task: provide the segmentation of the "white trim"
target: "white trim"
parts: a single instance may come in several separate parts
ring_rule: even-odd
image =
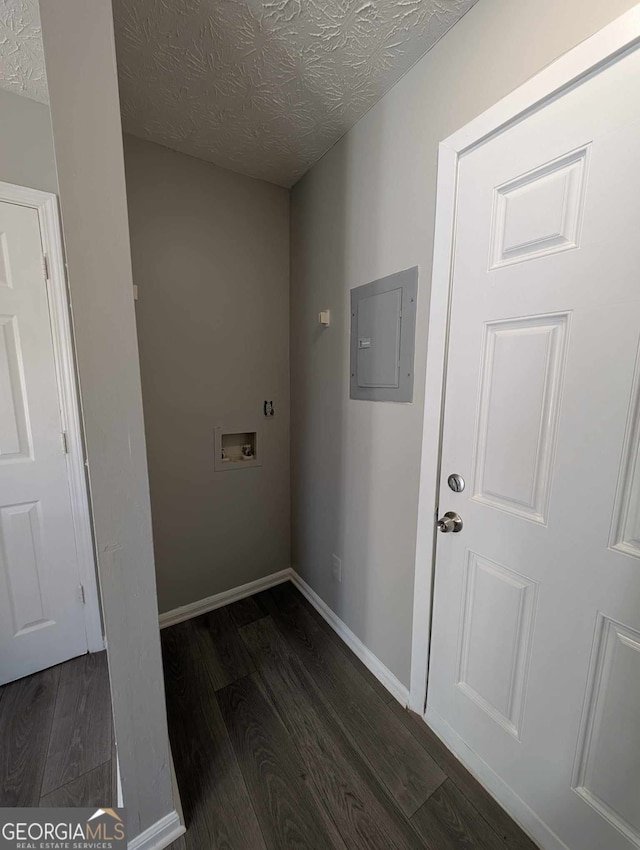
[[[137,836],[128,842],[128,850],[162,850],[168,846],[186,832],[185,826],[181,822],[178,813],[174,810],[149,827]]]
[[[120,768],[119,759],[116,750],[116,785],[117,807],[121,808],[124,807],[124,801]]]
[[[437,200],[435,223],[435,239],[429,322],[425,386],[425,401],[418,506],[418,520],[415,569],[410,692],[409,707],[420,715],[424,713],[427,682],[432,593],[432,566],[435,559],[435,534],[438,505],[441,418],[443,406],[444,374],[448,333],[450,254],[438,249],[450,236],[455,213],[455,195],[442,191],[443,174],[457,173],[457,162],[454,152],[441,145],[439,150]],[[441,281],[446,281],[447,285],[437,285]]]
[[[578,85],[640,45],[640,5],[638,5],[566,54],[440,144],[438,157],[437,198],[430,314],[429,321],[423,433],[419,496],[418,527],[415,571],[410,708],[423,715],[427,684],[433,567],[436,541],[434,515],[437,508],[440,469],[441,427],[443,410],[452,262],[455,242],[455,209],[459,158],[470,149],[484,143],[510,126],[538,110],[570,88]]]
[[[291,579],[291,570],[288,568],[281,571],[234,588],[160,614],[159,623],[161,629],[171,626],[245,598],[259,592],[287,581]]]
[[[161,614],[159,620],[161,630],[231,603],[290,580],[294,585],[313,606],[344,642],[402,706],[407,706],[409,699],[409,690],[397,678],[363,643],[304,580],[290,567],[279,572]]]
[[[84,458],[79,400],[77,389],[73,343],[68,301],[61,229],[56,195],[0,181],[0,201],[17,204],[35,209],[38,213],[43,253],[47,256],[49,276],[47,287],[55,363],[63,429],[67,435],[68,452],[66,456],[72,514],[78,565],[78,577],[84,588],[85,598],[84,615],[88,651],[95,652],[105,649],[101,622],[91,523]]]
[[[179,789],[172,752],[171,745],[169,741],[169,756],[171,776],[172,789],[174,805],[180,821],[183,825],[185,820],[184,817]]]
[[[485,788],[514,819],[536,844],[548,850],[569,850],[566,846],[519,796],[515,794],[480,756],[475,753],[439,714],[429,707],[423,719],[449,749],[481,783]]]
[[[133,839],[128,844],[128,850],[159,850],[168,846],[185,832],[184,819],[171,748],[169,744],[169,753],[172,787],[175,810]],[[119,761],[118,755],[116,750],[116,778],[117,808],[124,808],[124,801]]]
[[[363,643],[320,597],[295,571],[291,570],[291,581],[331,627],[348,647],[403,707],[407,706],[409,699],[409,691],[400,681]]]

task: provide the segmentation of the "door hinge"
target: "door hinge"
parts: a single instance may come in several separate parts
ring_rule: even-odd
[[[81,604],[86,604],[85,591],[83,584],[79,584],[78,587],[78,594]]]
[[[46,281],[50,281],[49,263],[47,254],[42,254],[42,264],[44,276]]]
[[[63,450],[64,453],[67,454],[69,453],[69,449],[68,436],[66,431],[61,431],[61,435]]]

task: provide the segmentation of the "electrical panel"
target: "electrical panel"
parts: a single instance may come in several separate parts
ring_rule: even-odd
[[[413,377],[418,267],[413,267],[353,289],[351,295],[350,398],[377,401],[411,402],[413,398]]]

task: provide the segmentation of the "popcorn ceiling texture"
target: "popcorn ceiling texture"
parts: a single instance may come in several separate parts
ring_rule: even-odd
[[[286,186],[294,184],[477,0],[113,0],[124,131],[239,172]],[[47,101],[36,0],[0,0],[0,85],[37,100]]]
[[[4,89],[43,103],[48,102],[48,95],[40,26],[39,9],[37,0],[0,0],[0,87]]]

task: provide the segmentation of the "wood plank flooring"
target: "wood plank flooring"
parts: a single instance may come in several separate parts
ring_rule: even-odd
[[[187,830],[172,850],[294,850],[329,848],[340,850],[469,850],[535,850],[535,846],[418,717],[403,710],[289,582],[161,632],[171,742]]]
[[[37,806],[112,806],[117,802],[113,799],[115,763],[106,651],[95,654],[88,654],[0,687],[0,807]]]

